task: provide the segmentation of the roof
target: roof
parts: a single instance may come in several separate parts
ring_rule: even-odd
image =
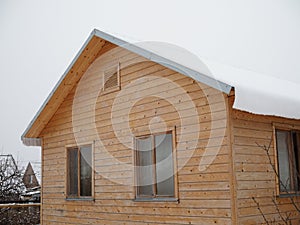
[[[300,119],[300,96],[299,98],[300,83],[290,81],[290,80],[272,76],[265,74],[238,68],[206,60],[203,60],[206,65],[209,66],[211,72],[216,79],[220,79],[231,84],[235,87],[235,99],[233,108],[257,114],[264,115],[276,116],[295,119]]]
[[[12,154],[0,154],[0,160],[4,160],[3,161],[7,160],[7,161],[10,165],[15,167],[17,169],[18,167]]]
[[[39,185],[41,180],[40,175],[40,168],[36,168],[36,166],[33,167],[31,163],[32,162],[28,162],[28,163],[23,175],[23,183],[25,184],[26,188],[31,185],[25,182],[27,181],[24,178],[27,176],[34,175],[36,179],[37,183],[37,185]],[[30,188],[32,188],[31,186]]]
[[[116,46],[120,46],[143,57],[194,79],[209,86],[228,94],[234,85],[235,88],[235,99],[233,107],[242,110],[258,114],[270,115],[300,119],[300,101],[299,97],[300,84],[277,78],[263,74],[213,62],[195,55],[182,48],[167,43],[157,42],[146,42],[132,43],[95,29],[90,35],[74,59],[39,110],[23,134],[21,139],[25,145],[40,146],[42,141],[39,138],[40,133],[49,121],[64,99],[92,62],[101,54]]]
[[[49,121],[60,105],[88,67],[100,54],[113,46],[120,46],[149,60],[155,62],[180,73],[190,77],[198,81],[223,92],[229,94],[232,88],[232,86],[217,80],[201,72],[165,57],[150,50],[142,45],[130,43],[107,33],[94,29],[80,50],[47,98],[22,135],[21,139],[24,144],[30,146],[41,146],[41,141],[39,137],[40,133]]]

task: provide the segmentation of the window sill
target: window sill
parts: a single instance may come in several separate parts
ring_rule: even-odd
[[[137,198],[132,200],[135,202],[172,202],[179,203],[179,199],[177,198]]]
[[[288,194],[284,193],[280,193],[278,196],[278,198],[285,198],[298,197],[299,198],[300,197],[300,193],[290,193]]]
[[[68,197],[64,199],[67,201],[94,201],[95,199],[91,197],[84,198],[80,197]]]

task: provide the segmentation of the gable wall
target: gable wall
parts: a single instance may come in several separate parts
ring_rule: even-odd
[[[300,126],[300,121],[277,117],[258,115],[253,114],[237,110],[233,110],[233,130],[234,142],[233,149],[234,153],[237,188],[238,224],[253,224],[264,223],[263,214],[271,225],[273,219],[278,224],[283,224],[277,209],[285,219],[288,212],[291,216],[294,220],[294,224],[299,224],[300,213],[296,211],[289,198],[280,198],[276,197],[276,176],[270,164],[266,153],[261,146],[268,146],[271,140],[270,150],[269,151],[273,166],[275,162],[275,153],[273,135],[273,124],[284,124]],[[296,197],[295,202],[300,201]],[[258,209],[258,203],[262,213]],[[274,203],[272,199],[276,200]]]
[[[163,224],[231,224],[232,208],[231,175],[229,141],[227,137],[227,97],[218,91],[155,63],[144,60],[136,55],[121,49],[117,49],[112,53],[98,58],[81,79],[77,86],[72,90],[57,111],[42,133],[43,141],[43,151],[42,155],[43,167],[42,179],[43,199],[42,216],[43,224],[55,223],[82,224],[90,223],[101,224]],[[149,133],[149,122],[153,131],[161,131],[164,127],[176,129],[177,155],[177,167],[182,167],[177,174],[179,202],[134,202],[134,172],[132,168],[133,156],[133,151],[130,147],[133,141],[133,135],[140,135]],[[71,201],[65,199],[66,183],[66,146],[94,142],[95,186],[95,201]],[[117,61],[121,61],[121,90],[107,94],[99,93],[99,72],[108,65],[113,65]],[[198,171],[201,158],[207,167],[204,171]],[[195,124],[196,119],[200,122],[200,128]],[[131,128],[127,130],[127,119]]]

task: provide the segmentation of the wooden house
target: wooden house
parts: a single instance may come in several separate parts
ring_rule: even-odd
[[[299,213],[297,209],[299,188],[299,180],[297,174],[299,172],[300,120],[255,114],[233,108],[235,97],[235,91],[233,87],[148,50],[97,30],[94,30],[22,136],[23,144],[42,146],[42,197],[41,220],[43,224],[237,224],[257,224],[269,221],[281,222],[286,218],[299,225]]]

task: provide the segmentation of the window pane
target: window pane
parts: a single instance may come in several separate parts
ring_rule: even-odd
[[[280,186],[280,191],[284,192],[289,191],[291,191],[290,169],[289,162],[289,152],[288,147],[289,143],[288,140],[289,132],[285,131],[277,131],[276,134],[277,144],[278,160],[279,168]]]
[[[152,141],[151,137],[147,137],[149,138],[138,139],[136,140],[137,152],[137,181],[138,195],[143,195],[152,196],[153,194],[153,170],[152,163],[153,165],[152,158]]]
[[[300,136],[300,132],[294,132],[292,133],[293,145],[293,151],[295,160],[294,165],[295,186],[295,190],[298,191],[300,190],[299,174],[300,170]]]
[[[75,147],[74,149],[70,149],[67,151],[68,169],[68,195],[78,195],[78,166],[77,168],[78,162],[78,151]]]
[[[91,146],[85,146],[80,148],[80,155],[80,195],[83,196],[91,196],[92,194],[92,150]]]
[[[161,135],[155,136],[156,154],[156,168],[157,190],[157,195],[164,196],[174,196],[174,176],[172,151],[173,147],[172,140],[172,134],[165,134]]]

